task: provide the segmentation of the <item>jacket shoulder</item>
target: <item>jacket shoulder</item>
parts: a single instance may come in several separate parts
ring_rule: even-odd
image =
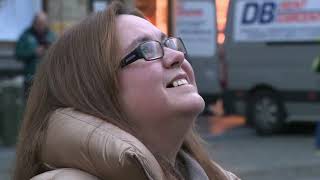
[[[32,180],[99,180],[97,177],[93,176],[92,175],[85,172],[77,169],[67,168],[61,168],[63,169],[58,169],[46,172],[36,176],[31,179]]]
[[[57,109],[52,115],[51,113],[47,132],[46,143],[44,143],[41,155],[43,163],[47,164],[53,167],[71,167],[76,169],[80,169],[91,174],[101,178],[122,179],[126,179],[129,177],[135,177],[135,179],[163,179],[164,175],[159,164],[151,152],[137,138],[112,124],[93,116],[75,110],[71,108]]]
[[[26,38],[33,37],[32,32],[31,34],[31,29],[29,28],[27,29],[25,29],[21,34],[19,39],[21,40],[25,40]]]
[[[228,180],[241,180],[241,179],[232,173],[228,171],[225,171],[225,173],[228,178]]]
[[[222,171],[223,173],[226,177],[228,180],[241,180],[241,179],[231,172],[228,171],[224,169],[219,165],[213,161],[211,161],[213,165],[219,169],[220,169],[221,173]]]

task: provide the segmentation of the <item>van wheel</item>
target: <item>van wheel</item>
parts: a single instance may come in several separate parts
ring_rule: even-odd
[[[270,135],[274,133],[277,133],[281,131],[284,125],[285,114],[285,110],[282,101],[278,98],[276,94],[270,91],[261,91],[254,93],[250,98],[248,104],[248,117],[249,121],[253,123],[254,127],[255,128],[258,135]]]

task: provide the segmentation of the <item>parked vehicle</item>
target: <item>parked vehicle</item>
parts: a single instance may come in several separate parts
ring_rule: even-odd
[[[228,80],[227,81],[227,95],[232,98],[236,113],[245,114],[248,120],[256,129],[258,133],[264,135],[279,132],[287,122],[298,121],[320,121],[320,76],[311,70],[313,60],[320,55],[320,4],[318,0],[231,0],[228,5],[228,10],[226,28],[224,33],[226,38],[222,45],[227,67]]]

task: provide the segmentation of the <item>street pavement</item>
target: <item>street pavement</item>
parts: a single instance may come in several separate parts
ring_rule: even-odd
[[[246,127],[239,127],[228,131],[220,135],[213,135],[210,131],[212,125],[207,117],[199,117],[197,124],[197,129],[206,142],[206,146],[212,159],[213,159],[226,169],[231,171],[244,180],[284,180],[288,179],[293,180],[320,180],[320,155],[315,154],[314,143],[314,138],[310,132],[304,133],[289,133],[267,137],[262,137],[256,136],[255,132],[251,129]],[[0,146],[0,180],[5,180],[10,179],[10,171],[11,173],[14,157],[14,148],[6,148]]]
[[[242,128],[244,129],[238,129],[223,137],[207,137],[208,145],[211,157],[221,164],[222,166],[238,175],[243,179],[250,180],[263,180],[282,180],[286,179],[295,180],[303,180],[320,179],[320,155],[315,154],[313,139],[311,136],[291,135],[286,136],[282,135],[266,138],[258,137],[249,129]]]
[[[213,159],[226,169],[233,172],[244,180],[284,180],[288,179],[293,180],[320,180],[320,153],[317,154],[314,148],[314,139],[312,131],[312,127],[306,126],[308,127],[303,126],[300,128],[308,128],[311,130],[303,131],[289,132],[269,137],[258,137],[253,129],[246,127],[241,127],[228,131],[221,135],[217,136],[211,135],[208,129],[207,133],[201,134],[207,143],[206,145],[209,151],[211,158]],[[205,118],[200,119],[200,132],[205,132],[204,127],[210,127]]]

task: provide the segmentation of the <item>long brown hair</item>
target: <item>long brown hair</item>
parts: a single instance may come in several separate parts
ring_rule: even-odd
[[[17,147],[14,180],[22,180],[29,179],[38,174],[44,172],[40,155],[42,145],[45,141],[49,118],[52,112],[59,108],[66,107],[72,107],[76,110],[95,116],[111,123],[137,136],[134,125],[129,123],[121,112],[121,107],[119,101],[117,74],[119,69],[120,59],[119,54],[119,47],[115,23],[117,15],[124,14],[129,14],[143,17],[141,13],[135,9],[131,9],[119,2],[113,2],[109,7],[107,11],[96,13],[87,18],[64,33],[56,43],[54,43],[47,53],[45,58],[38,68],[28,99],[25,113],[20,132]],[[199,139],[193,130],[189,133],[184,142],[182,148],[197,160],[206,172],[210,179],[224,180],[225,178],[222,172],[211,161],[201,144]],[[162,168],[169,179],[177,179],[174,168],[157,156],[156,156]]]

